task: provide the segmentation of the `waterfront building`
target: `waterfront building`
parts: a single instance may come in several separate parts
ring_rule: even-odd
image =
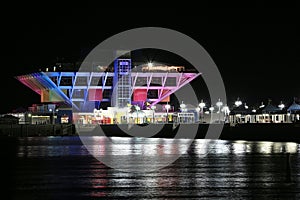
[[[63,64],[53,67],[53,69],[48,68],[44,71],[35,72],[30,74],[20,75],[15,78],[41,96],[41,105],[36,105],[28,111],[30,118],[28,123],[37,123],[46,121],[46,123],[72,123],[76,120],[83,123],[137,123],[173,121],[174,112],[166,112],[156,113],[155,109],[148,109],[152,106],[160,104],[168,104],[171,95],[182,87],[201,75],[198,71],[186,70],[184,66],[171,66],[152,63],[146,63],[139,66],[134,66],[128,52],[121,51],[117,52],[118,58],[114,60],[113,64],[108,66],[103,66],[98,63],[83,63],[84,68],[79,70],[66,70]],[[129,106],[138,106],[139,110],[130,112]],[[51,109],[49,105],[55,105]],[[95,108],[99,115],[95,114]]]

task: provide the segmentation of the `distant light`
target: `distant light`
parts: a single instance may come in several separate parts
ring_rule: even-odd
[[[286,106],[281,102],[278,106],[281,110]]]
[[[216,104],[219,108],[220,107],[224,104],[220,101],[220,98]]]
[[[165,104],[165,109],[168,110],[169,110],[171,106],[168,104],[166,106]]]
[[[183,100],[181,104],[180,103],[180,108],[184,109],[185,107],[186,109],[186,106],[183,102]]]
[[[151,62],[149,62],[148,65],[148,67],[153,67],[153,63]]]
[[[196,111],[199,112],[200,110],[200,108],[198,107],[196,107]]]
[[[209,110],[212,111],[214,110],[214,107],[210,107]]]
[[[202,108],[206,107],[205,106],[205,104],[202,99],[200,103],[199,102],[199,107]]]
[[[208,114],[209,114],[209,111],[206,111],[203,113]]]
[[[256,110],[254,109],[251,111],[254,113],[256,113]]]
[[[52,109],[49,109],[50,112],[52,112]]]
[[[239,98],[235,101],[235,104],[238,108],[241,104],[242,106],[242,101],[239,100]]]
[[[248,110],[248,105],[247,107],[246,102],[244,106],[246,110],[247,108]]]
[[[205,107],[205,103],[199,103],[199,107],[202,108],[204,108]]]
[[[226,113],[224,114],[229,114],[230,112],[229,107],[228,106],[224,106],[222,109],[222,112]]]
[[[31,117],[32,116],[31,113],[28,113],[28,117]]]
[[[263,104],[263,101],[259,107],[262,108],[266,106]]]

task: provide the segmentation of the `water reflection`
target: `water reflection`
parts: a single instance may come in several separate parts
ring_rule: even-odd
[[[142,155],[146,156],[155,155],[159,156],[169,154],[194,154],[202,157],[207,154],[238,154],[257,153],[262,154],[285,153],[298,153],[299,149],[299,145],[297,143],[287,142],[263,142],[241,141],[212,140],[196,139],[190,144],[190,139],[183,139],[141,138],[123,138],[113,137],[110,139],[111,143],[107,144],[107,138],[94,136],[87,139],[88,143],[85,147],[82,143],[79,137],[58,137],[20,138],[20,145],[18,151],[18,156],[21,157],[56,156],[77,156],[90,155],[90,153],[101,156],[106,155]]]
[[[170,139],[122,138],[110,138],[111,143],[107,144],[107,139],[102,137],[87,137],[88,147],[83,146],[79,138],[73,137],[39,137],[37,138],[20,138],[20,144],[18,149],[15,178],[16,188],[13,199],[81,199],[85,197],[99,197],[120,199],[125,197],[132,199],[150,199],[167,198],[173,199],[180,198],[184,199],[191,198],[211,198],[220,199],[224,198],[237,199],[282,199],[286,198],[293,199],[300,193],[300,166],[299,145],[295,143],[210,140],[194,140],[190,146],[188,140],[182,139],[174,140]],[[179,159],[167,166],[157,171],[143,173],[125,172],[108,167],[91,156],[89,150],[99,156],[111,155],[128,158],[132,155],[152,156],[173,155],[183,154]],[[286,152],[291,153],[291,167],[293,184],[286,183]],[[158,161],[148,165],[161,165]],[[136,165],[142,164],[137,161]]]

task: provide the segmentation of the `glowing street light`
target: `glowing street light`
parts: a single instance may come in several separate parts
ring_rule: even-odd
[[[56,124],[54,122],[54,109],[51,109],[50,107],[49,111],[52,112],[52,124]]]
[[[223,105],[223,101],[222,103],[220,99],[218,99],[218,103],[217,101],[216,106],[218,107],[219,117],[219,122],[220,124],[221,112],[221,106]]]
[[[139,124],[139,120],[140,121],[138,117],[138,112],[140,111],[140,107],[137,105],[135,105],[135,107],[137,115],[137,124]]]
[[[214,108],[212,105],[211,107],[209,107],[210,114],[211,114],[210,116],[212,119]]]
[[[201,102],[199,104],[200,109],[200,113],[201,121],[203,120],[203,109],[205,106],[205,104],[202,99]]]
[[[262,104],[258,107],[261,108],[265,107],[265,104],[264,106],[263,102],[260,103]]]
[[[153,111],[153,115],[152,119],[153,117],[152,121],[154,124],[154,119],[155,119],[154,115],[156,107],[157,106],[153,105],[152,104],[151,109]]]
[[[238,107],[241,105],[242,105],[242,101],[238,98],[237,99],[235,102],[235,106]]]
[[[222,109],[222,113],[223,111],[225,115],[225,121],[227,121],[228,116],[230,112],[229,108],[226,104]]]
[[[151,62],[150,62],[147,64],[149,68],[153,67],[153,63]]]
[[[200,110],[202,110],[198,107],[195,108],[195,109],[198,115],[198,118],[199,122],[201,118],[200,114]]]
[[[169,120],[168,113],[170,108],[172,107],[167,103],[167,105],[165,105],[165,108],[167,112],[167,119],[166,121],[168,124]]]
[[[281,110],[286,106],[282,103],[282,100],[278,106]]]
[[[245,102],[244,105],[245,109],[248,109],[249,108],[246,104]]]
[[[182,112],[186,111],[186,104],[183,103],[183,100],[181,104],[180,103],[180,108]]]

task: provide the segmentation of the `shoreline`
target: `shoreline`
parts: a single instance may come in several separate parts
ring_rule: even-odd
[[[0,136],[9,137],[9,136],[16,137],[28,137],[51,136],[96,136],[119,137],[130,137],[173,138],[198,139],[209,139],[232,140],[262,141],[285,142],[293,142],[300,143],[300,123],[279,123],[277,124],[263,123],[253,124],[247,123],[245,124],[239,124],[235,126],[231,126],[228,124],[180,124],[174,128],[172,124],[159,124],[160,128],[156,134],[148,136],[141,133],[141,125],[134,125],[129,129],[127,124],[109,124],[96,126],[91,128],[87,127],[78,134],[74,124],[67,124],[63,125],[59,124],[55,125],[28,125],[22,124],[4,125],[0,125]],[[208,127],[217,130],[222,128],[223,125],[222,131],[219,137],[207,136]],[[154,128],[157,124],[149,124],[149,129]],[[195,134],[188,132],[192,129],[197,131]],[[180,129],[180,134],[176,135],[179,129]],[[102,132],[104,134],[98,134]]]

